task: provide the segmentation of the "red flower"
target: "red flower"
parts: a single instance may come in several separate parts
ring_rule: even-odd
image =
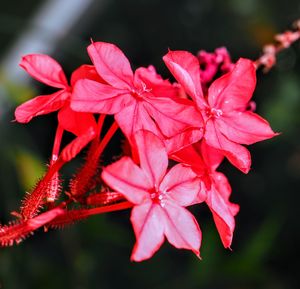
[[[66,77],[60,65],[53,59],[50,56],[41,54],[31,54],[23,57],[20,66],[26,70],[32,77],[50,86],[61,89],[58,91],[49,95],[38,96],[18,106],[15,112],[16,121],[23,123],[29,122],[33,117],[49,113],[60,110],[58,117],[61,125],[67,130],[78,136],[89,127],[95,127],[96,125],[95,121],[92,115],[87,113],[80,113],[72,111],[70,109],[69,103],[72,89],[68,84]],[[72,85],[74,85],[76,79],[81,75],[86,77],[88,71],[92,69],[88,66],[83,66],[74,72],[72,78]]]
[[[83,77],[88,77],[99,81],[100,79],[92,66],[84,65],[73,72],[71,80],[71,86],[69,86],[65,75],[60,65],[53,59],[49,56],[41,54],[31,54],[23,57],[20,66],[26,70],[32,77],[50,86],[61,89],[53,94],[38,96],[18,106],[15,112],[16,121],[23,123],[29,122],[33,117],[53,112],[59,110],[58,117],[59,125],[65,130],[69,131],[77,136],[76,143],[69,146],[66,153],[73,156],[94,137],[96,129],[96,123],[93,115],[90,113],[75,112],[70,107],[70,100],[73,86],[77,80]]]
[[[216,75],[221,73],[222,75],[232,70],[234,66],[231,60],[229,53],[225,47],[221,47],[216,49],[211,53],[207,52],[204,50],[200,50],[197,55],[199,61],[200,67],[200,73],[202,88],[206,92],[209,85],[216,76]]]
[[[195,173],[188,167],[181,164],[176,165],[166,173],[168,165],[168,158],[165,146],[159,138],[149,131],[141,130],[135,134],[135,140],[138,144],[138,150],[140,162],[140,167],[135,164],[130,158],[124,157],[120,160],[107,167],[103,170],[102,177],[107,184],[134,204],[131,216],[131,220],[137,240],[131,258],[135,261],[141,261],[150,258],[159,248],[164,241],[164,236],[174,246],[178,248],[191,249],[198,257],[201,238],[201,232],[196,220],[190,212],[184,208],[194,203],[197,196],[200,190],[200,182]]]
[[[49,113],[58,110],[63,107],[66,101],[69,97],[70,90],[64,73],[61,67],[55,60],[50,57],[46,55],[38,54],[30,54],[32,55],[27,55],[22,58],[20,65],[23,69],[27,71],[31,76],[39,81],[52,87],[59,88],[60,90],[52,94],[48,95],[39,96],[32,99],[28,101],[17,107],[15,114],[16,119],[18,122],[25,123],[29,122],[33,117],[40,115]]]
[[[256,83],[256,78],[255,67],[252,61],[241,58],[235,65],[231,72],[224,75],[213,82],[209,88],[207,98],[204,98],[201,87],[199,63],[196,57],[185,51],[170,51],[163,59],[171,72],[177,80],[183,87],[188,95],[194,100],[205,121],[205,130],[204,137],[208,145],[220,150],[228,159],[231,163],[245,173],[249,171],[251,163],[251,157],[249,152],[242,144],[248,145],[263,140],[270,138],[276,135],[270,127],[268,122],[255,113],[247,110],[248,104],[252,96]]]
[[[197,201],[199,202],[203,201],[203,196],[206,196],[205,201],[209,207],[213,215],[214,220],[223,244],[225,248],[230,248],[232,240],[235,224],[234,216],[239,212],[239,205],[230,202],[229,198],[231,194],[231,187],[225,175],[216,171],[217,168],[224,158],[221,152],[207,145],[204,139],[201,142],[188,147],[178,152],[174,155],[172,157],[176,160],[189,165],[202,181],[201,192]]]
[[[74,110],[78,111],[109,114],[115,114],[115,118],[123,132],[131,142],[135,132],[141,129],[145,129],[153,132],[157,135],[168,140],[167,144],[169,151],[174,151],[180,148],[198,140],[202,137],[202,132],[196,129],[194,129],[202,125],[202,119],[200,115],[189,100],[176,98],[177,88],[161,78],[155,71],[153,67],[137,69],[135,73],[132,71],[128,60],[119,48],[112,44],[101,42],[97,42],[91,44],[88,48],[88,52],[100,77],[106,82],[106,84],[88,79],[79,80],[76,84],[72,98],[71,106]],[[176,140],[171,139],[176,136]]]

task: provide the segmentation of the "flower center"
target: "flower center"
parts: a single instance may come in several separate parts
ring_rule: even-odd
[[[143,82],[141,82],[141,87],[139,88],[133,88],[131,91],[132,95],[137,99],[139,100],[143,99],[143,94],[146,93],[150,92],[152,89],[147,88],[146,84]]]
[[[154,188],[148,193],[150,193],[150,197],[152,201],[153,202],[157,204],[158,204],[163,207],[164,206],[165,194],[160,191],[158,191]]]
[[[206,113],[206,114],[208,117],[217,118],[221,116],[222,116],[223,112],[221,109],[211,108],[207,108]]]

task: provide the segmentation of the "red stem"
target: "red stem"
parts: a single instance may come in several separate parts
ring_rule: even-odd
[[[48,224],[49,227],[62,227],[69,224],[85,219],[93,215],[95,215],[109,212],[122,210],[127,209],[132,207],[134,205],[128,201],[112,205],[88,209],[77,209],[65,210],[65,212],[63,215],[59,216],[53,220],[49,223]]]
[[[56,172],[58,172],[65,163],[61,158],[58,158],[58,160],[52,164],[49,168],[49,169],[45,175],[43,179],[43,180],[45,183],[50,181],[50,180]]]
[[[97,126],[96,136],[92,142],[92,143],[88,151],[88,156],[90,156],[94,157],[94,152],[96,151],[99,144],[99,140],[103,126],[106,115],[105,114],[101,114],[99,117],[98,121]]]
[[[99,214],[116,211],[122,210],[130,208],[134,206],[135,205],[127,201],[126,201],[124,202],[123,202],[107,206],[98,207],[90,209],[87,209],[87,216]]]
[[[99,146],[95,152],[95,156],[97,157],[101,155],[101,154],[104,150],[107,145],[117,130],[119,126],[118,125],[115,120],[113,123],[102,140],[101,141]]]
[[[100,136],[104,122],[106,115],[104,114],[100,114],[97,125],[97,137],[101,137]]]
[[[57,160],[59,153],[62,137],[64,130],[63,128],[59,123],[56,131],[54,143],[53,147],[51,160],[51,164]]]

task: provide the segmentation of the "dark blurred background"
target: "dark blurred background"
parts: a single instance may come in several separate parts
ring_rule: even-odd
[[[252,170],[248,175],[244,175],[224,162],[221,169],[228,176],[233,188],[232,200],[241,206],[231,252],[223,248],[207,207],[193,208],[203,232],[202,262],[190,252],[175,249],[166,243],[151,260],[140,263],[132,263],[129,259],[134,240],[134,236],[129,220],[129,212],[119,212],[94,217],[61,231],[51,231],[46,234],[40,231],[20,245],[0,250],[0,288],[44,289],[53,288],[91,289],[96,288],[195,289],[248,289],[252,288],[279,289],[299,288],[299,264],[300,138],[300,42],[278,55],[278,65],[267,74],[258,73],[258,85],[254,96],[258,113],[269,120],[274,130],[283,133],[276,138],[250,147],[253,158]],[[255,59],[260,55],[262,45],[271,42],[274,34],[288,29],[293,21],[300,17],[300,2],[296,0],[282,1],[264,0],[175,0],[171,1],[145,0],[46,0],[9,1],[1,0],[0,24],[0,222],[5,223],[10,219],[9,213],[17,209],[24,194],[41,175],[50,155],[55,129],[55,115],[39,117],[26,126],[12,122],[15,107],[23,101],[39,94],[48,93],[49,89],[29,78],[18,66],[21,55],[38,52],[50,54],[60,62],[68,76],[78,66],[89,61],[86,50],[91,38],[95,41],[104,41],[116,43],[129,58],[134,68],[153,64],[164,77],[170,77],[161,59],[168,49],[184,49],[195,53],[201,49],[212,51],[219,46],[226,46],[235,62],[240,56]],[[76,161],[65,170],[66,177],[77,166]]]

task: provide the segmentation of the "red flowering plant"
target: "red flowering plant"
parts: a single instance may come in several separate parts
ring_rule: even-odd
[[[128,59],[116,45],[103,42],[92,42],[87,49],[93,65],[83,65],[73,72],[69,84],[61,67],[56,61],[47,55],[35,54],[24,56],[20,64],[33,78],[59,90],[50,95],[37,96],[16,108],[15,117],[18,122],[27,124],[33,117],[58,111],[58,123],[51,158],[45,174],[22,201],[20,210],[11,213],[17,219],[0,227],[0,245],[7,246],[18,243],[38,228],[57,228],[86,218],[92,215],[132,208],[131,221],[136,238],[136,242],[131,257],[132,261],[141,261],[150,258],[160,247],[165,239],[175,247],[190,250],[200,258],[201,230],[195,217],[187,207],[206,203],[210,209],[224,248],[231,248],[236,216],[240,207],[230,201],[231,187],[225,175],[217,170],[224,158],[244,173],[248,173],[251,166],[251,155],[245,146],[276,136],[267,121],[253,111],[255,106],[251,100],[256,84],[256,70],[262,65],[266,71],[275,64],[277,52],[288,47],[300,37],[299,23],[297,29],[276,36],[277,44],[268,45],[264,50],[264,54],[255,62],[241,57],[236,63],[232,62],[228,52],[224,47],[216,49],[212,54],[201,50],[196,57],[188,51],[170,51],[162,58],[177,82],[172,83],[159,75],[153,66],[137,68],[133,73]],[[129,148],[115,161],[104,168],[100,158],[119,127]],[[63,186],[61,168],[78,155],[84,148],[86,155],[84,163],[69,181],[68,186]],[[62,138],[65,131],[71,132],[75,138],[62,148]],[[104,132],[104,123],[114,118],[110,127]]]

